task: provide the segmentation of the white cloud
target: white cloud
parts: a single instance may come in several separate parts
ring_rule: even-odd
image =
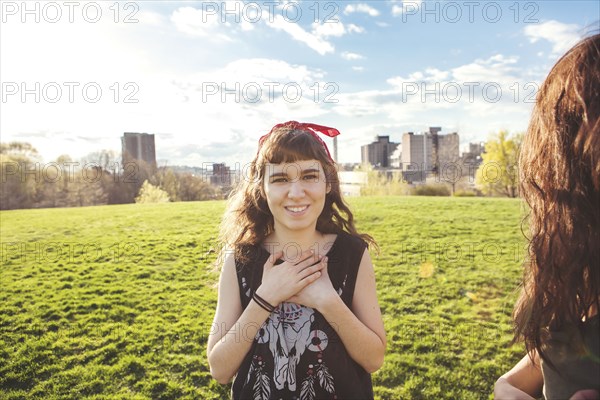
[[[312,24],[312,33],[320,37],[341,37],[349,33],[362,33],[365,31],[364,28],[353,24],[344,25],[341,21],[334,23],[318,23],[316,22]]]
[[[461,82],[492,82],[507,86],[507,90],[509,85],[519,82],[520,78],[517,74],[519,71],[516,65],[518,61],[518,57],[514,56],[510,57],[505,57],[499,53],[484,60],[478,59],[471,63],[460,66],[452,69],[451,74],[452,78]]]
[[[160,26],[164,26],[165,22],[164,16],[158,13],[151,11],[143,10],[138,13],[135,16],[142,24],[146,24],[150,26],[154,26],[156,27]]]
[[[499,126],[514,129],[525,129],[518,122],[526,121],[535,97],[536,77],[531,76],[529,69],[519,67],[518,57],[497,54],[485,59],[480,59],[446,70],[430,67],[409,73],[406,77],[397,76],[387,79],[388,89],[358,91],[341,95],[339,104],[333,110],[344,117],[358,117],[409,123],[430,119],[433,114],[439,121],[429,122],[446,126],[455,124],[457,115],[477,115],[481,130],[497,130]],[[511,126],[506,126],[504,121],[510,121]],[[498,120],[497,115],[503,115],[503,119]]]
[[[215,71],[210,72],[211,81],[228,81],[251,82],[261,81],[264,82],[294,82],[308,85],[324,77],[324,72],[320,70],[312,70],[304,65],[293,65],[281,60],[260,58],[252,59],[240,59],[229,63],[222,68]],[[204,73],[198,76],[198,82],[205,82],[208,76]]]
[[[342,58],[346,59],[347,60],[359,60],[365,58],[361,55],[356,53],[348,52],[342,52],[341,54]]]
[[[185,7],[181,7],[172,12],[171,18],[170,18],[177,30],[186,34],[193,36],[217,38],[217,39],[229,41],[232,40],[226,35],[217,31],[224,25],[220,20],[220,16],[215,13],[207,13],[203,10],[187,6]]]
[[[347,31],[344,25],[341,21],[336,22],[318,23],[316,22],[312,24],[312,33],[317,36],[322,37],[328,37],[332,36],[335,37],[340,37],[346,34]]]
[[[305,44],[321,55],[334,52],[335,48],[332,44],[318,35],[307,31],[297,24],[288,22],[281,15],[275,15],[272,22],[267,20],[267,25],[274,29],[283,31],[289,34],[292,38]]]
[[[527,25],[524,29],[524,33],[528,38],[531,43],[535,43],[541,40],[546,40],[552,44],[552,51],[553,55],[559,55],[564,53],[582,38],[580,34],[579,35],[580,27],[575,24],[565,24],[554,20],[550,20],[542,23]]]
[[[364,71],[364,67],[360,66],[354,66],[351,68],[355,71],[360,72]]]
[[[419,10],[424,0],[413,0],[411,1],[402,1],[398,5],[396,1],[392,6],[392,16],[398,16],[408,12],[413,13]]]
[[[449,71],[440,71],[439,69],[433,68],[426,68],[425,71],[430,77],[433,81],[443,80],[447,79],[449,75]]]
[[[364,3],[359,3],[357,4],[348,4],[344,10],[344,12],[346,15],[357,12],[365,13],[373,17],[377,17],[380,13],[378,10]]]
[[[364,32],[364,28],[353,24],[344,25],[341,21],[321,23],[315,22],[311,25],[312,29],[309,33],[297,23],[292,23],[279,15],[275,15],[265,19],[267,25],[274,29],[283,31],[289,34],[292,38],[305,44],[318,53],[322,55],[335,52],[335,46],[327,39],[331,37],[341,37],[349,33],[360,33]]]
[[[365,29],[362,27],[358,26],[354,24],[349,24],[347,25],[348,29],[348,32],[353,33],[361,33],[365,32]]]

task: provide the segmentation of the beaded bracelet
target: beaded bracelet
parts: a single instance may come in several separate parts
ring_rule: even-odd
[[[252,299],[262,308],[267,311],[271,313],[275,311],[276,307],[272,305],[264,299],[260,297],[255,291],[252,296]]]

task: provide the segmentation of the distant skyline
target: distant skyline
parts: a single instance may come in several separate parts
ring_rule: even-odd
[[[271,2],[166,2],[156,1],[108,2],[40,2],[2,1],[0,29],[0,132],[2,142],[22,141],[31,143],[48,163],[64,153],[76,159],[106,148],[120,153],[123,132],[155,133],[157,164],[200,166],[207,163],[246,164],[255,155],[258,138],[278,123],[291,120],[319,123],[339,128],[338,151],[340,163],[361,162],[361,146],[372,142],[376,135],[389,135],[392,142],[401,142],[403,132],[425,132],[430,125],[442,127],[442,133],[459,132],[462,150],[467,143],[485,141],[489,134],[504,129],[512,133],[525,131],[537,88],[558,58],[581,37],[599,30],[600,6],[598,1],[485,1]]]

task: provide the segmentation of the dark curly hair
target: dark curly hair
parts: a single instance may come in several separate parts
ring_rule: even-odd
[[[515,340],[523,339],[529,354],[535,349],[545,362],[552,366],[544,351],[550,329],[558,329],[572,324],[583,335],[582,321],[599,312],[600,260],[600,33],[581,41],[566,53],[554,66],[540,89],[529,126],[521,148],[520,161],[521,193],[530,208],[528,219],[530,234],[523,289],[514,311]]]

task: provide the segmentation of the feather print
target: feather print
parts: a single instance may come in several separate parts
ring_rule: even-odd
[[[257,369],[257,377],[253,386],[254,392],[254,400],[268,400],[270,396],[270,380],[267,374],[263,372],[263,368],[264,364],[259,361]]]
[[[248,372],[246,380],[244,385],[247,385],[255,370],[255,364],[253,361],[250,366],[250,368]]]
[[[334,380],[332,376],[329,372],[327,367],[320,361],[317,368],[317,376],[319,380],[320,385],[328,392],[332,394],[335,392],[334,384]]]
[[[311,400],[315,399],[316,396],[314,386],[314,376],[310,370],[309,369],[309,374],[306,378],[302,383],[301,387],[300,400]]]

